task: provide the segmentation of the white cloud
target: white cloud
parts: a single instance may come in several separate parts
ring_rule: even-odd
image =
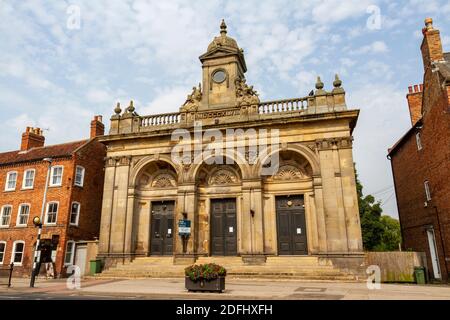
[[[389,51],[388,47],[385,42],[381,41],[375,41],[371,43],[371,44],[363,46],[358,49],[352,51],[351,54],[365,54],[369,53],[372,54],[381,53],[385,53]]]

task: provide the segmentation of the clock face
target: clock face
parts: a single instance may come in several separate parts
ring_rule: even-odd
[[[223,70],[219,70],[215,72],[214,73],[212,77],[213,81],[217,83],[222,83],[226,78],[226,74]]]

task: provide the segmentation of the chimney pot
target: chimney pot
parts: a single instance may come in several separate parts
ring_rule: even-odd
[[[413,89],[412,86],[410,86],[408,87],[409,93],[413,93]]]

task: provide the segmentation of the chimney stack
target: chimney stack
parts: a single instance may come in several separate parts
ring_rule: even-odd
[[[45,138],[42,134],[42,130],[40,128],[26,127],[26,132],[22,134],[21,149],[21,151],[25,151],[30,149],[32,148],[43,147],[45,142]]]
[[[104,125],[102,122],[102,116],[97,114],[91,122],[90,127],[90,137],[91,139],[96,137],[99,136],[104,135]]]
[[[424,67],[425,70],[430,66],[432,62],[437,61],[444,60],[443,51],[439,30],[433,28],[433,22],[432,18],[426,18],[425,21],[425,26],[422,30],[424,37],[421,47],[422,54]]]
[[[408,86],[409,91],[406,97],[407,98],[410,115],[411,121],[413,127],[422,116],[422,106],[423,88],[423,84],[419,84],[421,85]]]

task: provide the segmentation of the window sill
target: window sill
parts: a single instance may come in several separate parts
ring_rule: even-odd
[[[0,225],[0,229],[5,229],[9,228],[9,225]]]
[[[53,188],[62,187],[62,184],[58,184],[60,185],[49,185],[49,188]]]
[[[20,190],[23,191],[32,190],[35,188],[33,187],[22,187]]]
[[[57,223],[44,223],[43,226],[50,227],[58,226],[57,225]]]
[[[5,189],[4,192],[13,192],[17,189]]]
[[[83,188],[84,185],[82,185],[74,184],[74,186],[81,188]]]
[[[74,224],[70,223],[69,226],[72,227],[79,227],[79,225],[78,224]]]
[[[16,226],[14,227],[19,228],[25,228],[29,226],[26,224],[16,224]]]

